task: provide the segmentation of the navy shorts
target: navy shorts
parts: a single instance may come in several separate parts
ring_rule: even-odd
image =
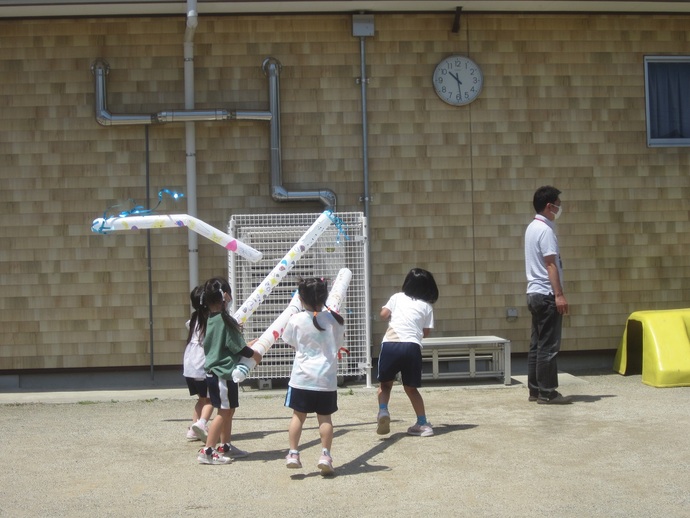
[[[302,413],[315,413],[319,415],[330,415],[338,410],[337,403],[337,391],[318,391],[301,389],[288,386],[288,389],[285,400],[285,406]]]
[[[239,393],[238,384],[231,380],[227,380],[220,378],[213,373],[207,373],[206,381],[208,388],[209,397],[214,408],[223,409],[233,409],[239,407]]]
[[[189,391],[191,397],[197,395],[201,398],[208,398],[208,390],[207,385],[205,379],[200,380],[193,378],[185,377]]]
[[[378,371],[377,380],[380,382],[387,382],[394,381],[397,374],[401,372],[402,383],[406,386],[418,388],[421,387],[422,375],[422,359],[421,348],[419,344],[410,342],[386,342],[382,343],[378,361]]]

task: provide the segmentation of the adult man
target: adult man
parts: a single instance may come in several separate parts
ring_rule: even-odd
[[[561,395],[558,391],[557,357],[560,347],[563,315],[568,313],[568,303],[564,295],[562,281],[562,266],[554,221],[562,214],[560,191],[553,186],[542,186],[534,193],[533,204],[536,214],[525,233],[525,263],[527,282],[527,304],[532,317],[530,346],[528,356],[528,377],[529,401],[535,401],[539,404],[561,404],[570,403],[569,399]]]

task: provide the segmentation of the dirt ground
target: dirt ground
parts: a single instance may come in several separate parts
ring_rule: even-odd
[[[573,405],[548,406],[527,402],[527,388],[516,379],[512,385],[463,383],[429,384],[421,389],[436,436],[425,439],[404,434],[414,417],[401,386],[395,386],[391,403],[391,435],[375,435],[376,391],[359,383],[339,389],[339,411],[334,415],[335,437],[332,451],[337,475],[323,478],[316,467],[320,450],[315,417],[308,418],[302,438],[302,470],[286,470],[287,430],[291,410],[283,407],[284,389],[243,391],[234,423],[234,443],[252,454],[225,466],[199,465],[195,459],[199,443],[184,440],[194,401],[181,389],[44,394],[0,393],[1,464],[5,467],[0,474],[0,517],[189,517],[225,514],[235,517],[276,516],[372,517],[376,516],[569,517],[690,517],[690,440],[689,388],[658,389],[641,384],[640,377],[603,373],[561,377],[561,391],[574,397]]]

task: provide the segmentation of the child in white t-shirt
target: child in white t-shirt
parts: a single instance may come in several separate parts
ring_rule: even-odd
[[[208,425],[213,409],[208,394],[206,382],[206,373],[204,368],[205,356],[203,344],[208,316],[208,311],[201,305],[201,296],[203,292],[203,286],[197,286],[189,293],[193,312],[186,326],[189,331],[183,358],[183,373],[191,396],[198,396],[193,413],[192,425],[187,429],[187,440],[200,440],[205,443],[207,437]]]
[[[420,268],[413,268],[405,278],[401,292],[394,294],[382,308],[380,313],[381,319],[389,320],[389,326],[383,339],[378,361],[378,374],[377,378],[380,383],[378,390],[379,411],[377,417],[377,434],[384,435],[390,433],[390,415],[388,408],[392,388],[397,374],[401,373],[403,387],[417,416],[417,422],[407,430],[407,434],[425,437],[434,435],[432,425],[426,419],[424,401],[418,389],[421,385],[422,363],[421,351],[423,338],[428,336],[434,325],[432,304],[437,301],[439,294],[433,275],[429,272]]]
[[[330,452],[333,438],[333,428],[331,416],[337,409],[337,372],[338,366],[337,353],[344,341],[344,319],[337,313],[324,306],[329,294],[327,284],[323,279],[312,278],[299,281],[298,295],[305,310],[291,317],[282,335],[283,340],[295,349],[295,356],[285,402],[285,406],[293,409],[293,415],[289,427],[289,441],[290,449],[286,459],[287,468],[302,468],[298,447],[304,422],[308,413],[316,413],[321,441],[322,452],[317,466],[323,475],[333,474],[333,460]]]

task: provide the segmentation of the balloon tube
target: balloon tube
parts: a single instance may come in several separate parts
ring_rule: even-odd
[[[347,268],[342,268],[339,272],[331,288],[326,304],[328,308],[338,313],[346,295],[346,293],[352,278],[352,272]]]
[[[296,263],[302,256],[318,239],[323,233],[332,223],[332,211],[326,210],[319,217],[261,283],[257,287],[240,308],[233,315],[236,321],[241,325],[247,321],[261,303],[268,297],[275,286],[279,284]]]
[[[185,214],[170,214],[168,215],[151,215],[102,218],[97,218],[92,224],[91,228],[93,232],[108,234],[116,231],[146,229],[169,228],[185,227],[193,231],[252,262],[258,262],[262,257],[262,253],[195,217]]]
[[[297,291],[288,306],[251,347],[264,356],[282,334],[290,318],[303,309]],[[326,305],[330,310],[338,312],[345,298],[352,276],[352,272],[346,268],[342,268],[338,274],[329,293]],[[232,373],[232,379],[237,383],[244,381],[251,370],[256,366],[256,362],[250,358],[243,358],[235,368]]]
[[[257,340],[251,347],[263,356],[277,340],[281,336],[290,317],[302,310],[302,304],[296,291],[289,305]],[[232,373],[232,379],[237,383],[244,381],[251,370],[257,365],[253,358],[242,358],[240,362],[235,368]]]

